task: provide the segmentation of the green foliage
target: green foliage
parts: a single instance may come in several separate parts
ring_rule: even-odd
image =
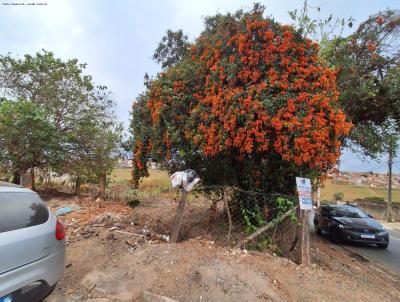
[[[128,200],[127,203],[129,207],[134,208],[140,205],[140,200],[136,199],[132,200]]]
[[[333,194],[333,195],[335,201],[340,201],[344,200],[344,193],[342,192],[337,192]]]
[[[293,208],[295,204],[294,204],[293,200],[292,200],[288,198],[284,197],[279,196],[281,197],[277,197],[276,201],[277,209],[277,218],[276,223],[281,223],[283,222],[281,218],[287,211]],[[296,214],[294,211],[289,217],[289,219],[293,222],[297,222],[297,219]]]
[[[138,190],[133,189],[126,191],[126,201],[128,205],[129,206],[133,208],[139,206],[140,204],[140,200],[138,198]]]
[[[290,199],[283,197],[278,197],[276,200],[277,207],[278,213],[277,217],[282,215],[290,209],[293,208],[294,204]]]
[[[189,168],[197,170],[205,185],[220,185],[235,186],[249,191],[274,192],[295,194],[295,175],[301,175],[316,178],[331,168],[339,155],[339,147],[350,126],[336,102],[337,97],[333,72],[317,59],[318,46],[303,37],[289,26],[285,26],[263,16],[263,7],[256,4],[252,11],[214,15],[205,19],[204,30],[191,46],[191,56],[183,56],[173,60],[172,64],[163,65],[164,70],[151,80],[146,76],[146,91],[138,96],[132,107],[132,120],[131,127],[134,144],[134,161],[133,178],[137,187],[141,178],[148,176],[146,164],[149,160],[155,161],[172,172]],[[162,51],[168,54],[175,52],[175,44],[183,44],[170,42],[168,36],[163,39]],[[309,126],[303,133],[303,118]],[[296,74],[300,69],[304,70],[304,74]],[[304,64],[304,69],[295,67]],[[320,112],[317,120],[315,112]],[[305,85],[298,85],[303,80]]]
[[[393,118],[387,116],[387,119],[379,125],[375,124],[372,122],[366,122],[359,124],[357,128],[355,128],[352,134],[352,138],[363,148],[363,154],[371,158],[379,158],[382,154],[386,154],[392,151],[392,157],[395,157],[396,153],[395,151],[399,147],[400,133],[399,122]]]
[[[58,158],[61,151],[61,146],[57,138],[60,133],[49,121],[47,112],[36,104],[20,99],[13,101],[2,99],[0,103],[0,169],[7,171],[11,166],[13,171],[17,171],[24,172],[28,169],[36,167],[43,167],[52,162],[54,158]]]
[[[248,243],[248,249],[251,250],[264,251],[267,249],[272,247],[272,245],[271,238],[267,235],[264,234],[259,236],[256,241]]]
[[[262,210],[262,206],[266,209],[271,208],[273,204],[265,204],[260,197],[256,200],[253,199],[252,196],[248,196],[247,201],[243,202],[243,197],[236,196],[241,206],[241,212],[245,226],[245,231],[248,233],[252,233],[264,226],[269,222],[273,220],[275,224],[279,224],[283,222],[281,217],[288,211],[293,208],[295,204],[294,201],[289,198],[282,196],[278,196],[275,200],[275,207],[270,210],[272,210],[268,215],[268,221],[266,215]],[[296,212],[292,212],[289,218],[292,222],[297,222]]]
[[[253,208],[249,208],[243,207],[242,210],[242,214],[245,225],[245,231],[249,234],[250,234],[254,232],[267,223],[263,215],[260,207],[256,204]]]
[[[366,201],[379,202],[383,202],[381,203],[385,202],[385,199],[383,197],[377,196],[373,196],[371,197],[366,197],[361,200]]]
[[[359,25],[355,32],[343,38],[343,29],[347,26],[351,28],[354,20],[352,18],[344,19],[335,18],[331,15],[326,19],[312,19],[311,14],[313,9],[319,12],[320,8],[311,8],[305,0],[302,9],[289,12],[290,17],[295,21],[295,26],[305,34],[320,42],[320,56],[331,66],[335,67],[337,71],[337,82],[340,93],[340,101],[347,115],[355,126],[350,134],[351,141],[347,144],[355,151],[362,151],[366,156],[377,157],[389,151],[389,145],[392,150],[397,148],[398,135],[400,127],[400,75],[399,70],[400,54],[398,50],[398,45],[400,29],[400,11],[388,9],[372,15]],[[388,131],[388,124],[391,124],[393,131]]]
[[[294,25],[305,37],[309,37],[320,42],[322,44],[326,43],[331,40],[341,36],[343,31],[347,27],[352,28],[354,20],[352,17],[347,18],[335,18],[331,13],[327,18],[323,19],[319,18],[315,19],[311,17],[311,13],[314,12],[320,13],[321,7],[313,7],[308,5],[308,1],[304,0],[303,6],[301,9],[297,9],[288,12],[290,18],[294,21]]]
[[[8,130],[1,133],[3,142],[0,146],[0,163],[10,174],[25,173],[28,168],[39,168],[43,171],[55,172],[59,174],[67,174],[79,183],[90,180],[111,171],[119,154],[118,148],[122,133],[121,125],[115,122],[115,117],[113,111],[114,103],[106,86],[95,86],[90,76],[83,74],[87,64],[81,64],[75,59],[64,61],[55,57],[52,53],[44,50],[33,55],[25,55],[23,59],[15,58],[10,55],[0,56],[0,85],[2,89],[3,97],[7,97],[8,101],[3,101],[0,116],[3,128]]]
[[[153,58],[157,63],[161,64],[162,68],[171,67],[183,61],[189,54],[189,46],[188,37],[183,34],[182,30],[175,31],[168,30],[166,35],[162,39],[154,53]]]
[[[4,90],[4,97],[11,99],[16,99],[21,98],[35,103],[44,108],[54,119],[53,123],[59,131],[66,132],[72,131],[77,121],[85,119],[88,114],[94,114],[97,106],[96,100],[92,98],[91,93],[94,87],[91,77],[82,74],[87,64],[81,64],[75,59],[64,61],[54,57],[53,53],[43,50],[42,52],[38,52],[35,56],[25,55],[23,59],[15,58],[9,54],[5,56],[0,56],[0,72],[1,78],[0,85]]]
[[[356,145],[362,147],[365,154],[374,157],[387,150],[388,138],[397,133],[400,125],[399,102],[400,87],[399,82],[399,70],[400,56],[398,50],[398,45],[400,29],[400,11],[386,10],[373,15],[363,22],[354,33],[347,37],[334,39],[327,46],[323,54],[328,63],[337,68],[338,72],[337,77],[338,86],[341,93],[340,100],[343,107],[355,126],[351,134],[351,138]],[[399,136],[392,138],[397,141]]]
[[[388,77],[392,69],[397,67],[399,63],[399,55],[396,50],[397,46],[393,41],[399,38],[398,35],[400,24],[399,11],[395,11],[387,10],[371,16],[359,26],[355,33],[345,38],[334,39],[327,48],[324,57],[331,65],[338,68],[338,75],[337,77],[338,85],[341,91],[341,101],[347,113],[356,125],[363,122],[368,121],[378,124],[384,121],[394,108],[393,104],[393,100],[390,95],[394,93],[398,94],[400,88],[392,85],[392,81],[388,81]],[[396,88],[397,92],[392,91]]]

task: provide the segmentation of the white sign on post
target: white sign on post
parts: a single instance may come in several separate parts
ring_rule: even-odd
[[[299,199],[300,209],[303,210],[312,210],[312,204],[311,187],[311,183],[310,179],[306,178],[296,177],[296,182]]]

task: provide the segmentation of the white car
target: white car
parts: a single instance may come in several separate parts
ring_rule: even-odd
[[[0,181],[0,302],[32,302],[41,301],[53,291],[64,270],[65,254],[65,229],[63,223],[56,218],[48,209],[44,201],[34,192],[28,189],[6,183]]]

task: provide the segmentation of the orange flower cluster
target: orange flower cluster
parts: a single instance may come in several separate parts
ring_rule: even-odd
[[[247,155],[274,152],[280,155],[283,160],[318,170],[325,170],[335,163],[340,154],[341,141],[349,132],[351,125],[338,105],[338,93],[335,82],[335,72],[321,64],[318,58],[318,45],[310,40],[303,38],[289,26],[280,25],[259,15],[254,14],[226,30],[210,35],[202,35],[191,48],[192,63],[196,68],[195,80],[187,81],[187,75],[176,68],[164,74],[163,85],[153,84],[149,92],[148,107],[150,111],[154,129],[163,126],[162,140],[167,150],[167,158],[171,156],[171,149],[174,144],[172,136],[195,146],[206,156],[212,157],[222,153],[236,152],[240,158]],[[165,107],[171,112],[165,115],[166,122],[161,126],[160,118]]]
[[[134,155],[135,160],[134,163],[136,169],[141,170],[145,167],[144,166],[140,159],[141,156],[143,151],[143,143],[139,140],[138,139],[135,143],[135,149]]]
[[[268,151],[272,145],[275,152],[279,153],[285,161],[292,161],[298,165],[306,165],[320,169],[335,163],[339,155],[341,138],[349,133],[351,124],[347,122],[343,113],[337,106],[338,94],[335,84],[335,75],[333,71],[321,65],[317,59],[318,45],[308,40],[303,40],[289,26],[282,26],[276,31],[276,23],[256,17],[247,21],[246,31],[240,30],[217,43],[201,44],[192,49],[192,59],[204,64],[208,69],[204,97],[199,100],[199,110],[211,112],[201,123],[198,129],[204,139],[201,143],[204,154],[211,156],[231,148],[237,148],[241,154],[259,153]],[[235,70],[234,77],[227,70]]]
[[[369,52],[374,52],[376,50],[376,46],[375,43],[374,43],[370,41],[369,43],[368,41],[367,47]]]

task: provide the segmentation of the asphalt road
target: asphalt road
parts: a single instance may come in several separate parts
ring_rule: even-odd
[[[388,230],[390,237],[390,241],[388,249],[380,249],[373,245],[350,244],[342,244],[347,248],[363,256],[371,261],[376,261],[391,269],[400,273],[400,231],[392,230]]]
[[[344,243],[340,245],[344,248],[348,249],[362,256],[371,261],[375,261],[380,264],[396,272],[400,273],[400,231],[394,230],[388,230],[390,237],[390,241],[388,249],[381,249],[376,247],[376,245],[371,245],[351,243]],[[313,213],[309,217],[310,230],[314,233],[313,218]]]

